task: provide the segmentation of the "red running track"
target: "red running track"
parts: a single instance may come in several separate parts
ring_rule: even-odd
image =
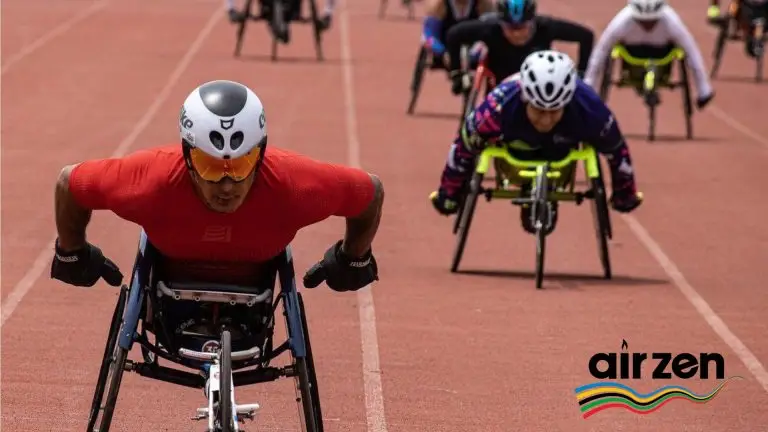
[[[175,141],[178,105],[188,91],[203,81],[220,78],[239,80],[253,87],[266,102],[274,144],[330,161],[359,164],[382,177],[387,191],[386,211],[375,246],[382,279],[373,289],[376,334],[369,315],[359,313],[366,295],[341,295],[322,288],[305,292],[327,431],[556,431],[670,430],[767,431],[768,384],[759,382],[765,369],[743,361],[768,362],[765,311],[768,299],[760,282],[766,277],[768,235],[762,224],[768,206],[761,191],[766,157],[765,87],[748,82],[754,68],[734,45],[727,52],[713,108],[695,115],[696,140],[686,143],[678,94],[664,95],[659,133],[669,139],[645,143],[646,113],[633,93],[613,91],[611,104],[629,138],[646,204],[630,219],[614,214],[613,281],[602,282],[589,212],[585,207],[566,207],[548,247],[548,275],[543,292],[532,288],[533,239],[521,231],[515,209],[502,203],[480,204],[462,267],[471,274],[451,275],[448,270],[453,247],[451,220],[435,215],[426,199],[438,179],[455,126],[459,100],[451,96],[444,75],[430,73],[414,118],[404,114],[420,25],[395,17],[379,21],[375,0],[344,5],[325,41],[326,63],[316,64],[308,27],[295,26],[292,46],[280,48],[285,61],[270,63],[265,28],[251,27],[242,60],[231,58],[234,29],[226,21],[219,1],[166,0],[162,2],[105,0],[90,14],[3,70],[2,247],[2,429],[10,431],[81,431],[84,426],[116,292],[103,286],[85,291],[50,281],[44,252],[53,234],[51,185],[63,164]],[[726,357],[726,375],[743,375],[706,406],[675,400],[648,417],[611,409],[584,421],[579,414],[573,388],[592,381],[586,366],[592,353],[619,350],[623,338],[633,352],[720,352]],[[202,430],[188,419],[204,401],[201,393],[126,374],[112,430]],[[6,0],[3,5],[3,62],[22,52],[54,27],[93,7],[94,1]],[[292,383],[283,381],[239,390],[238,401],[262,403],[259,430],[296,430]],[[132,262],[138,228],[107,214],[96,214],[88,236],[127,271]],[[599,33],[623,3],[545,1],[541,10],[589,24]],[[303,272],[343,230],[343,221],[331,220],[301,232],[294,245],[298,271]],[[687,0],[675,4],[700,44],[708,64],[714,36],[703,23],[704,5]],[[679,287],[683,277],[714,313],[700,314]],[[700,393],[712,389],[712,382],[672,380]],[[647,378],[631,385],[639,391],[650,391],[660,384]],[[390,16],[406,15],[392,3]],[[367,401],[365,396],[379,396],[384,405]]]

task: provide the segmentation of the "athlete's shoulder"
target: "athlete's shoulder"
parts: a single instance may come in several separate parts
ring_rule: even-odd
[[[579,119],[586,127],[602,127],[602,123],[604,123],[611,114],[610,110],[593,88],[585,83],[581,79],[577,79],[577,84],[572,101],[570,105],[574,108]]]
[[[507,77],[488,94],[486,101],[490,106],[492,108],[499,111],[508,106],[513,105],[521,100],[521,96],[522,92],[520,82],[520,73],[516,73]]]

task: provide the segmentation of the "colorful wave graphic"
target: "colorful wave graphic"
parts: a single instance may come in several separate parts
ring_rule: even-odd
[[[729,382],[734,379],[743,379],[739,376],[732,376],[721,382],[711,391],[706,394],[697,394],[682,386],[665,386],[646,394],[639,393],[626,385],[614,382],[598,382],[581,386],[575,389],[576,396],[584,419],[610,408],[623,408],[637,414],[645,415],[656,411],[669,402],[676,399],[682,399],[701,404],[711,401],[725,386]]]

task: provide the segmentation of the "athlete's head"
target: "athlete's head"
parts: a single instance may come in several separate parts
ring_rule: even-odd
[[[651,30],[661,16],[663,9],[666,4],[665,0],[627,0],[632,14],[632,18],[647,30]]]
[[[577,84],[577,75],[574,63],[568,55],[554,50],[545,50],[532,53],[523,61],[520,72],[520,84],[522,91],[522,97],[526,104],[526,114],[533,125],[539,132],[549,132],[562,118],[564,108],[572,100]]]
[[[182,106],[179,121],[179,127],[185,160],[198,193],[209,208],[215,211],[229,213],[235,211],[243,202],[253,183],[267,144],[267,129],[263,105],[254,92],[242,84],[230,81],[212,81],[202,85],[191,92]]]
[[[532,30],[532,21],[536,14],[536,0],[498,0],[497,5],[498,12],[502,23],[502,28],[508,40],[515,45],[524,45],[530,38]]]

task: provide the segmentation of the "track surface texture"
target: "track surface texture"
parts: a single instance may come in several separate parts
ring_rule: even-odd
[[[534,239],[521,230],[516,209],[508,204],[479,202],[460,275],[448,273],[453,248],[452,219],[437,216],[426,197],[436,187],[461,107],[443,73],[428,73],[415,117],[404,114],[421,23],[405,19],[406,11],[393,1],[386,19],[378,19],[376,0],[344,1],[324,42],[326,62],[315,63],[309,27],[294,24],[292,45],[280,47],[281,61],[271,63],[265,24],[250,25],[241,60],[232,58],[234,32],[218,0],[70,0],[4,0],[2,15],[2,431],[83,431],[117,291],[101,285],[85,291],[52,281],[47,276],[54,230],[52,188],[61,166],[88,158],[105,157],[177,140],[176,115],[186,92],[208,79],[234,79],[250,85],[263,99],[269,114],[271,143],[332,162],[358,164],[383,178],[387,195],[382,225],[374,246],[382,278],[368,293],[340,295],[323,287],[304,291],[327,431],[768,431],[768,383],[763,365],[768,363],[768,295],[761,283],[768,277],[768,232],[764,227],[768,124],[765,120],[767,86],[750,83],[754,67],[736,43],[727,48],[712,108],[695,114],[695,140],[686,142],[679,92],[663,94],[657,143],[645,142],[647,112],[633,92],[613,89],[610,103],[628,137],[645,203],[631,218],[612,213],[615,237],[611,247],[614,280],[603,281],[588,206],[562,205],[557,231],[549,238],[545,290],[533,288]],[[632,352],[719,352],[725,357],[726,375],[740,375],[712,401],[703,405],[677,400],[646,416],[610,409],[585,420],[580,415],[573,389],[595,380],[588,373],[588,359],[597,352],[619,352],[624,339]],[[188,419],[204,401],[202,393],[125,374],[113,426],[114,431],[187,431],[204,429]],[[286,380],[238,389],[237,402],[263,405],[256,423],[246,424],[246,430],[297,430],[293,383]],[[96,213],[88,237],[128,273],[134,257],[138,228],[109,214]],[[587,23],[599,34],[623,2],[545,0],[540,11]],[[343,221],[334,219],[302,231],[293,244],[299,275],[343,232]],[[675,1],[710,66],[714,32],[704,24],[705,4],[697,0]],[[651,380],[652,363],[645,364],[643,379],[624,382],[643,393],[671,383],[705,394],[715,386],[714,380]]]

